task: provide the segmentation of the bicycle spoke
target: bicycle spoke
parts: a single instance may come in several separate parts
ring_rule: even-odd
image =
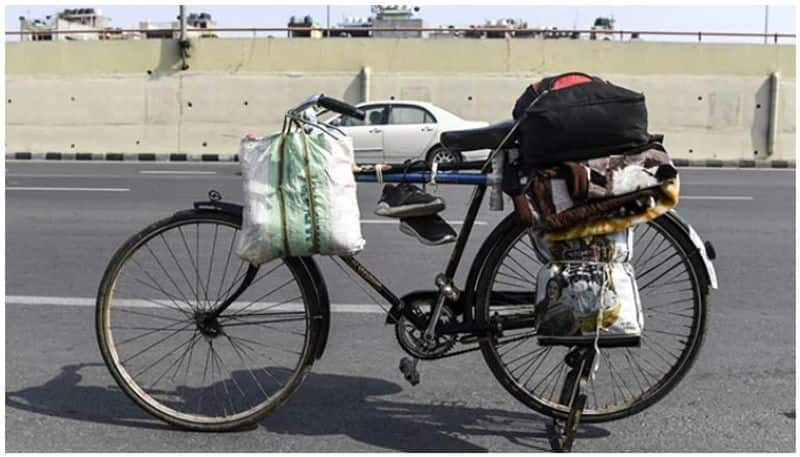
[[[187,372],[191,362],[191,356],[194,348],[196,344],[200,339],[199,331],[195,330],[192,336],[190,345],[187,349],[184,354],[181,358],[180,362],[170,378],[170,380],[174,381],[175,377],[178,373],[182,367],[184,360],[187,360]],[[188,360],[186,357],[188,354]]]
[[[678,293],[689,292],[693,292],[694,290],[690,288],[686,289],[680,289],[668,290],[657,292],[648,291],[647,293],[640,294],[640,298],[643,297],[648,296],[669,295]]]
[[[121,346],[125,344],[136,340],[159,332],[168,331],[180,324],[186,322],[182,321],[177,321],[164,327],[157,328],[137,327],[119,327],[121,326],[113,327],[119,330],[121,329],[126,330],[150,330],[142,334],[116,343],[117,346]]]
[[[209,262],[207,278],[206,283],[206,290],[208,291],[211,287],[211,279],[213,268],[213,263],[218,233],[219,225],[215,224],[214,229],[214,235],[212,243],[212,248],[211,253],[209,257]],[[210,303],[209,296],[206,296],[207,303]]]
[[[200,223],[195,223],[196,230],[195,235],[195,260],[198,267],[197,270],[196,282],[199,289],[200,281],[200,265],[201,265],[199,240],[200,236]],[[204,297],[206,305],[209,301],[208,292],[207,290],[208,284],[206,283],[203,288],[204,292]]]
[[[175,263],[184,279],[190,291],[190,293],[196,297],[197,295],[196,291],[192,287],[191,282],[186,274],[183,269],[175,254],[172,250],[170,246],[163,234],[159,234],[160,239],[169,252],[171,257]]]
[[[188,328],[194,324],[190,322],[183,327],[174,331],[165,337],[160,339],[143,349],[138,352],[132,356],[129,357],[122,362],[120,362],[124,365],[145,352],[150,349],[172,337],[176,335],[181,331]]]
[[[115,307],[113,311],[127,313],[142,316],[157,318],[161,320],[164,320],[176,322],[189,322],[188,318],[183,320],[178,319],[170,318],[153,314],[146,313],[138,311],[135,311],[124,308],[119,307]]]
[[[134,280],[147,287],[160,292],[165,296],[170,299],[175,306],[174,308],[170,307],[176,311],[180,312],[187,315],[187,316],[191,314],[190,312],[185,310],[181,307],[175,301],[175,297],[167,293],[160,285],[157,280],[150,275],[133,257],[131,260],[154,284],[147,283],[138,278],[134,278]],[[165,303],[164,306],[169,307]]]
[[[253,380],[254,381],[265,398],[269,398],[271,395],[267,394],[263,386],[256,376],[254,372],[247,362],[242,354],[238,348],[236,343],[227,335],[225,335],[229,341],[234,351],[245,366],[248,372]]]
[[[275,376],[271,374],[267,368],[263,367],[260,369],[266,374],[273,380],[277,383],[280,389],[283,385]],[[252,347],[248,347],[248,345],[240,341],[236,343],[238,347],[243,349],[247,349],[254,353],[256,352]],[[274,359],[270,356],[266,354],[261,354],[266,356],[272,363],[275,363]]]
[[[149,389],[151,389],[158,384],[159,381],[170,371],[174,368],[179,369],[180,364],[186,354],[192,345],[192,343],[195,338],[198,332],[195,330],[189,340],[185,343],[178,347],[186,346],[181,354],[176,361],[177,363],[173,363],[172,365],[168,365],[166,369],[150,384]]]
[[[637,282],[646,325],[639,349],[619,348],[601,350],[598,359],[600,370],[589,378],[586,390],[587,400],[584,415],[599,416],[621,412],[643,401],[650,401],[673,378],[674,367],[694,349],[692,339],[696,331],[698,297],[691,265],[669,227],[657,221],[636,226],[633,230],[635,256],[630,260]],[[572,370],[562,359],[565,354],[560,346],[546,346],[538,349],[528,345],[527,341],[536,341],[536,334],[528,329],[526,338],[501,344],[499,339],[490,340],[494,359],[503,367],[504,385],[516,386],[510,392],[548,410],[556,409],[565,414],[567,406],[559,404],[561,399],[560,387],[570,378]],[[483,319],[521,319],[524,313],[516,315],[514,306],[527,305],[525,309],[536,310],[535,300],[538,278],[535,271],[543,264],[531,256],[538,256],[533,235],[527,230],[521,230],[493,266],[488,296],[484,306]],[[527,289],[533,289],[533,298],[517,294],[523,280],[527,281]]]
[[[522,288],[526,288],[530,287],[530,283],[529,283],[515,275],[513,275],[499,271],[498,272],[497,274],[518,282],[522,284],[520,285],[515,285],[514,287]]]
[[[524,256],[530,260],[535,264],[541,264],[541,262],[539,262],[535,259],[526,253],[524,252],[515,245],[511,248],[515,250],[516,250],[522,254]]]
[[[145,244],[145,247],[159,266],[162,270],[164,274],[169,280],[181,296],[184,301],[188,303],[189,301],[185,296],[180,288],[164,266],[152,250],[149,245]]]
[[[265,294],[258,298],[257,298],[240,310],[230,314],[227,316],[234,316],[243,311],[250,308],[251,306],[276,292],[282,289],[294,281],[291,277],[290,279],[283,283],[279,286],[271,290]]]
[[[629,348],[625,348],[626,350],[624,355],[630,369],[632,373],[636,373],[633,363],[630,356],[630,352]],[[638,376],[634,375],[634,380],[635,380],[640,392],[643,393],[647,390],[643,386]],[[645,382],[646,384],[646,379],[643,374],[640,374]]]
[[[538,387],[546,380],[548,380],[551,374],[552,374],[563,365],[559,363],[554,366],[550,371],[546,373],[542,379],[535,385],[530,390],[535,392]]]
[[[558,382],[561,378],[561,374],[565,371],[569,371],[566,364],[560,364],[560,367],[558,372],[553,382],[551,392],[549,396],[550,400],[551,399],[555,398],[556,392],[557,387],[558,389]],[[565,376],[565,380],[566,382],[566,378]]]
[[[536,280],[535,274],[529,271],[516,260],[513,256],[509,255],[508,258],[523,272],[527,271],[530,276],[530,280],[535,284]],[[522,277],[524,275],[507,265],[502,264]],[[541,262],[536,262],[536,266],[541,266]]]
[[[196,279],[197,287],[195,290],[195,298],[199,304],[200,302],[200,294],[203,293],[207,296],[207,291],[201,291],[199,287],[200,285],[199,279],[200,275],[199,270],[199,266],[195,264],[195,261],[193,257],[187,241],[184,235],[182,228],[179,225],[178,230],[181,236],[183,243],[189,257],[190,262],[192,267],[196,274]]]
[[[530,373],[526,379],[521,385],[526,386],[544,363],[553,348],[550,345],[545,352],[541,354],[535,359],[533,359],[526,369],[521,373],[518,379],[520,379],[528,373],[528,370],[532,369]]]
[[[247,270],[241,271],[246,262],[240,262],[235,274],[233,275],[233,279],[231,283],[222,294],[216,298],[212,308],[216,308],[228,295],[236,287],[240,280],[244,279],[247,274]]]
[[[178,350],[182,348],[184,344],[188,344],[188,341],[178,346],[174,349],[172,351],[168,351],[160,357],[154,362],[148,365],[144,368],[130,376],[133,378],[137,378],[141,375],[148,371],[152,368],[157,365]],[[154,345],[167,340],[168,339],[178,333],[178,330],[176,332],[163,339],[156,343]],[[129,362],[133,357],[132,357],[127,360]],[[151,345],[148,349],[153,347]],[[136,354],[138,355],[144,351]]]
[[[234,245],[238,232],[237,230],[231,240],[222,276],[221,277],[216,296],[214,306],[215,308],[223,295],[221,293],[225,278],[226,278],[229,265],[233,250]]]
[[[254,340],[241,337],[237,336],[229,335],[233,338],[240,342],[244,342],[256,345],[257,346],[264,347],[270,349],[282,351],[288,353],[295,355],[300,355],[300,352],[291,351],[279,348],[262,343]]]

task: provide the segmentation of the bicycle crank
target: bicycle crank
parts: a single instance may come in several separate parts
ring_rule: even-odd
[[[439,335],[426,339],[425,334],[426,327],[420,328],[413,322],[429,322],[434,306],[433,300],[422,298],[408,304],[404,312],[414,313],[415,320],[404,315],[399,318],[395,325],[395,331],[397,339],[400,345],[407,353],[415,358],[427,360],[439,358],[447,353],[458,342],[455,334]],[[455,321],[455,314],[450,307],[444,304],[438,318],[437,327]]]

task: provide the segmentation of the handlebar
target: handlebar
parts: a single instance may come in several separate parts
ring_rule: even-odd
[[[355,118],[359,120],[365,120],[365,114],[363,110],[361,110],[354,106],[347,103],[321,94],[318,101],[318,105],[322,107],[341,114]]]
[[[361,120],[365,120],[365,113],[356,107],[348,103],[326,96],[321,93],[313,95],[294,107],[289,111],[291,114],[298,115],[310,107],[316,105],[334,112]]]

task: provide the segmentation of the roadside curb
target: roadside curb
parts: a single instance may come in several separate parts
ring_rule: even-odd
[[[795,160],[751,160],[747,159],[731,160],[707,159],[672,159],[676,167],[697,167],[720,168],[795,168]]]
[[[167,154],[145,153],[72,153],[50,152],[42,153],[17,152],[5,154],[6,160],[87,161],[140,161],[163,162],[238,162],[238,155],[212,153],[202,154],[173,153]],[[746,159],[734,160],[704,159],[685,159],[677,158],[672,160],[677,167],[739,168],[795,168],[797,163],[793,160],[750,160]]]
[[[15,152],[16,153],[7,152],[5,156],[6,160],[34,160],[57,161],[128,161],[171,162],[238,162],[238,155],[210,153],[206,154],[192,154],[172,153],[168,154],[144,153],[72,153],[50,152],[43,153]]]

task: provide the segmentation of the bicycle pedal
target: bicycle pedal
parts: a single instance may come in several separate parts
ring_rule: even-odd
[[[419,384],[420,380],[420,376],[417,367],[418,359],[412,359],[408,357],[404,357],[400,359],[399,368],[405,379],[413,386]]]

